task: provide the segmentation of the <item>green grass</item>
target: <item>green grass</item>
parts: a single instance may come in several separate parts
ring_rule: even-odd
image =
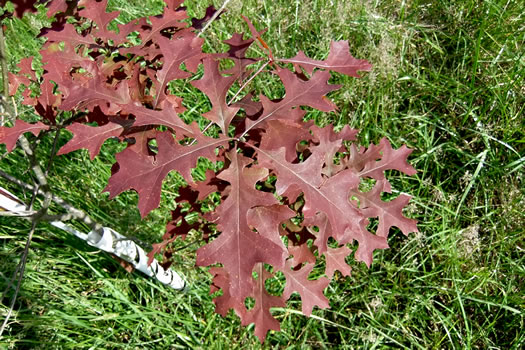
[[[353,263],[353,276],[332,282],[325,293],[331,302],[329,310],[315,310],[312,318],[301,316],[299,298],[294,296],[285,308],[273,312],[281,322],[282,332],[271,332],[263,348],[324,348],[517,349],[524,347],[525,231],[523,168],[525,160],[525,57],[525,17],[519,2],[509,1],[328,1],[248,1],[232,0],[226,15],[210,27],[205,36],[208,53],[225,47],[219,42],[235,31],[248,31],[239,14],[248,16],[258,28],[269,27],[264,37],[278,57],[293,57],[299,49],[318,60],[327,56],[330,40],[349,40],[354,57],[370,59],[375,69],[360,80],[334,77],[333,81],[345,87],[331,96],[340,109],[335,113],[310,115],[320,123],[348,124],[361,130],[360,141],[364,145],[386,136],[397,147],[404,143],[415,150],[410,159],[419,174],[409,178],[393,172],[390,177],[396,190],[414,195],[406,215],[418,219],[420,233],[404,237],[398,230],[388,239],[391,249],[375,253],[371,268]],[[0,341],[0,347],[11,348],[217,348],[260,348],[252,326],[244,328],[232,314],[225,318],[216,314],[208,292],[209,276],[204,269],[193,267],[196,245],[180,252],[174,267],[186,275],[192,287],[187,294],[175,292],[137,274],[127,274],[112,257],[88,247],[84,242],[43,224],[38,227],[30,251],[26,273],[8,330]],[[176,193],[177,176],[165,183],[161,208],[140,221],[135,192],[127,192],[110,201],[101,193],[109,176],[116,144],[107,141],[100,156],[91,162],[86,152],[80,151],[56,158],[50,170],[51,189],[107,226],[150,243],[159,241]],[[2,292],[18,263],[30,226],[28,222],[0,216],[0,288]],[[10,70],[22,56],[37,55],[36,29],[41,20],[31,18],[7,23],[6,34]],[[123,19],[156,12],[160,1],[132,2],[110,1],[112,8],[124,11]],[[31,175],[19,149],[0,160],[1,169],[29,182]],[[207,109],[207,101],[199,92],[184,85],[182,94],[195,116]],[[188,4],[190,14],[202,15],[207,2]],[[0,179],[0,183],[28,201],[31,196]],[[44,140],[40,152],[44,160],[51,141]],[[1,319],[7,311],[8,297],[0,310]],[[266,89],[264,81],[256,81],[255,88]],[[23,114],[30,116],[27,107],[21,107]]]

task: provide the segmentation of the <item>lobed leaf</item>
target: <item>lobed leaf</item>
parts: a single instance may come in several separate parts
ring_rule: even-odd
[[[354,77],[359,78],[358,71],[370,71],[372,67],[368,61],[354,58],[349,52],[349,45],[348,41],[332,41],[330,47],[330,52],[326,60],[316,60],[308,58],[301,50],[294,58],[277,60],[284,63],[291,63],[298,67],[301,67],[311,74],[315,68],[319,68],[333,71]]]
[[[118,171],[111,176],[104,191],[108,191],[111,198],[128,189],[134,189],[139,195],[139,202],[138,207],[142,217],[159,206],[162,182],[168,173],[173,170],[177,170],[188,182],[193,182],[191,175],[191,168],[195,166],[199,157],[213,158],[215,148],[228,142],[227,138],[212,139],[202,135],[197,137],[197,144],[190,146],[184,146],[176,143],[170,132],[158,132],[155,137],[158,144],[158,153],[154,156],[148,156],[136,152],[129,147],[115,156],[119,166]]]
[[[21,120],[16,120],[14,126],[10,128],[8,127],[0,126],[0,143],[6,144],[7,150],[9,153],[14,149],[18,140],[23,133],[30,132],[37,137],[41,130],[45,130],[49,128],[48,126],[40,122],[32,123],[27,123]]]

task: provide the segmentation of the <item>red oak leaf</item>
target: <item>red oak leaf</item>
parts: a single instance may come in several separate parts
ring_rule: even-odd
[[[364,261],[369,267],[371,263],[373,251],[377,249],[384,249],[389,248],[385,238],[377,236],[372,234],[366,230],[367,221],[362,212],[349,208],[354,207],[349,200],[352,189],[357,188],[359,181],[354,172],[347,169],[326,180],[319,190],[322,195],[316,196],[316,200],[312,201],[306,202],[303,210],[305,217],[311,216],[320,211],[322,211],[326,214],[332,228],[334,237],[341,237],[341,233],[344,232],[344,236],[339,241],[339,243],[347,243],[357,239],[359,245],[355,255],[357,261]],[[327,202],[323,202],[326,198],[330,200]],[[321,209],[327,207],[331,209]]]
[[[356,259],[364,261],[368,266],[371,262],[373,250],[387,247],[385,238],[376,236],[363,229],[362,222],[365,218],[349,201],[350,191],[359,185],[359,177],[350,169],[340,172],[324,181],[321,176],[322,154],[315,152],[304,162],[296,164],[288,163],[284,157],[285,151],[283,147],[278,151],[267,151],[258,149],[259,161],[261,165],[274,170],[277,174],[276,192],[280,195],[287,196],[293,202],[302,191],[304,193],[305,203],[303,210],[305,217],[315,216],[319,212],[324,212],[333,230],[332,235],[336,237],[345,236],[347,241],[355,239],[359,242],[359,247],[356,253]],[[320,246],[320,251],[324,251],[324,246]]]
[[[393,225],[397,227],[406,235],[412,232],[417,232],[417,220],[406,218],[402,213],[402,209],[407,205],[411,197],[407,195],[403,194],[392,200],[387,202],[381,200],[381,192],[383,192],[384,186],[383,181],[377,181],[377,182],[373,189],[367,192],[363,192],[356,190],[352,190],[351,194],[356,197],[360,202],[359,209],[368,217],[378,217],[379,219],[378,227],[376,233],[379,236],[388,238],[389,230]]]
[[[306,217],[303,222],[303,225],[312,226],[317,227],[317,232],[314,230],[309,230],[315,237],[314,244],[318,249],[319,254],[323,254],[328,248],[328,239],[332,236],[335,240],[340,241],[344,236],[344,232],[341,233],[333,232],[330,222],[328,218],[324,212],[319,212],[314,216]]]
[[[22,104],[29,106],[35,106],[37,103],[37,98],[34,97],[33,98],[31,89],[27,88],[22,92],[23,99]]]
[[[294,58],[288,59],[281,59],[280,62],[288,63],[292,63],[303,68],[311,75],[315,67],[318,68],[335,71],[347,75],[355,77],[360,77],[357,71],[370,71],[372,67],[368,61],[352,57],[349,51],[349,46],[348,41],[331,41],[330,52],[326,60],[322,61],[308,58],[301,50]]]
[[[33,56],[28,58],[24,58],[16,65],[21,69],[16,75],[8,71],[9,81],[9,95],[14,95],[19,88],[20,84],[25,84],[26,88],[29,87],[30,82],[36,80],[36,75],[32,68],[32,64]]]
[[[205,13],[205,15],[201,18],[200,19],[194,18],[191,20],[192,26],[195,29],[202,29],[209,20],[214,16],[217,11],[217,9],[212,5],[208,7],[207,6]],[[216,20],[219,19],[224,11],[223,11],[216,16]]]
[[[48,10],[46,14],[49,18],[56,14],[57,13],[62,12],[66,12],[68,9],[68,4],[70,4],[78,1],[74,1],[54,0],[50,0],[46,6]]]
[[[63,110],[82,109],[86,108],[92,111],[95,107],[99,107],[105,114],[115,114],[121,110],[121,105],[125,105],[131,103],[131,98],[129,94],[129,89],[127,81],[123,81],[118,84],[116,88],[109,87],[102,81],[103,77],[98,74],[84,83],[79,83],[72,79],[69,83],[62,82],[62,85],[68,92],[60,107]]]
[[[43,106],[48,107],[56,107],[60,105],[61,100],[61,96],[53,93],[54,89],[54,84],[50,83],[52,82],[47,79],[44,79],[43,83],[39,86],[41,86],[41,93],[38,99],[37,98],[38,102],[39,103]]]
[[[74,25],[70,23],[66,23],[56,27],[48,28],[44,28],[40,36],[47,38],[46,46],[51,43],[55,43],[64,42],[69,44],[73,46],[82,45],[94,45],[95,43],[92,34],[79,34],[76,29]]]
[[[36,76],[34,70],[32,69],[32,65],[33,57],[30,57],[26,58],[22,58],[17,66],[21,69],[20,70],[17,74],[22,74],[29,75],[29,76],[32,80],[36,80]]]
[[[404,145],[397,150],[393,149],[387,138],[383,138],[380,142],[378,151],[382,152],[381,160],[377,162],[368,162],[359,173],[359,176],[364,177],[370,177],[379,180],[385,179],[384,172],[386,170],[397,170],[409,175],[413,175],[417,172],[407,161],[407,157],[411,154],[413,150],[408,148]]]
[[[304,263],[308,263],[313,264],[316,262],[316,258],[308,244],[304,243],[299,245],[291,245],[289,240],[288,253],[294,257],[291,260],[292,266],[296,267]]]
[[[267,150],[275,150],[284,147],[286,151],[285,159],[291,162],[297,158],[297,143],[303,140],[309,140],[313,137],[304,126],[294,122],[286,120],[271,120],[266,123],[266,128],[263,134],[260,147]]]
[[[202,56],[202,45],[204,40],[193,35],[189,35],[176,39],[169,40],[164,37],[158,37],[157,42],[163,55],[163,64],[162,69],[157,72],[156,77],[158,86],[156,88],[157,94],[153,106],[155,109],[166,96],[166,87],[169,82],[175,79],[179,79],[188,78],[191,74],[180,69],[180,65],[185,62],[187,68],[191,71],[195,72],[199,61]]]
[[[143,20],[143,25],[139,33],[142,43],[141,47],[143,47],[151,41],[155,42],[162,36],[161,32],[170,29],[181,29],[185,28],[189,25],[183,21],[188,18],[185,11],[179,11],[175,8],[171,8],[166,6],[162,15],[154,16],[150,16],[149,18],[151,25],[144,21]]]
[[[352,169],[357,173],[361,172],[365,166],[370,162],[373,163],[377,160],[381,158],[381,147],[374,144],[373,143],[367,148],[359,146],[356,146],[356,144],[352,143],[349,149],[350,150],[348,158],[343,160],[345,167]]]
[[[296,75],[288,70],[280,68],[277,72],[285,87],[286,93],[283,99],[278,102],[272,102],[263,95],[259,95],[263,106],[263,113],[256,121],[247,120],[246,134],[250,129],[257,127],[261,127],[264,122],[276,119],[289,119],[293,115],[291,112],[294,107],[303,106],[307,106],[321,110],[326,112],[335,110],[333,104],[323,97],[328,93],[341,87],[338,85],[331,85],[327,83],[331,73],[320,71],[315,73],[310,80],[305,81],[301,79]]]
[[[219,73],[218,62],[210,58],[206,58],[204,61],[204,75],[202,79],[190,82],[192,85],[206,94],[210,100],[213,109],[203,114],[204,117],[217,124],[221,129],[224,134],[227,134],[229,125],[236,114],[240,107],[232,107],[227,105],[226,96],[231,86],[236,79],[235,76],[226,77]]]
[[[140,154],[146,157],[146,158],[154,156],[155,154],[149,145],[149,141],[154,139],[157,134],[157,130],[153,129],[149,127],[139,127],[137,128],[131,127],[130,130],[126,131],[121,136],[121,141],[125,141],[129,143],[127,148],[136,153]]]
[[[343,129],[339,133],[335,133],[331,125],[321,128],[314,125],[310,128],[318,142],[318,146],[315,147],[316,151],[320,152],[325,154],[324,165],[322,172],[323,174],[329,177],[340,171],[345,167],[341,164],[334,164],[334,158],[337,152],[341,150],[343,140],[355,140],[358,131],[354,129],[350,129],[346,124]]]
[[[230,46],[228,52],[214,55],[215,58],[227,58],[233,61],[234,65],[232,68],[225,70],[220,73],[225,74],[231,75],[238,79],[242,82],[247,75],[248,77],[249,71],[245,69],[247,65],[253,64],[261,60],[257,58],[249,58],[245,56],[246,51],[251,45],[255,40],[251,38],[246,40],[243,39],[243,34],[239,33],[234,33],[230,39],[222,41]]]
[[[229,289],[230,283],[229,275],[225,268],[221,267],[213,267],[208,270],[214,276],[210,290],[210,294],[222,289],[223,295],[212,299],[216,306],[215,312],[225,317],[230,309],[234,310],[241,320],[245,320],[247,310],[244,304],[244,298],[241,298],[230,295]]]
[[[262,106],[261,102],[252,100],[253,97],[251,93],[249,93],[240,100],[234,103],[233,105],[241,108],[245,111],[247,116],[252,117],[254,117],[259,114],[262,113]]]
[[[255,300],[255,304],[253,308],[247,312],[243,320],[243,326],[254,322],[255,326],[255,334],[259,339],[262,344],[269,330],[280,331],[280,323],[270,314],[270,308],[275,307],[284,307],[285,305],[283,298],[271,295],[266,291],[265,284],[266,279],[273,277],[264,267],[263,263],[257,263],[254,269],[258,276],[257,280],[254,286],[252,295]]]
[[[139,202],[138,207],[142,217],[158,206],[160,202],[161,187],[163,180],[170,171],[177,170],[189,182],[193,182],[191,175],[191,168],[194,167],[199,157],[213,158],[215,148],[228,142],[229,138],[214,139],[203,136],[197,138],[197,144],[190,146],[183,146],[177,143],[170,132],[158,132],[156,136],[158,147],[158,154],[154,158],[138,153],[128,148],[116,155],[116,159],[119,165],[119,170],[111,176],[104,191],[108,191],[111,198],[128,189],[134,189],[139,195]]]
[[[295,201],[302,191],[308,196],[307,201],[310,201],[310,191],[317,191],[323,180],[321,175],[322,157],[321,153],[313,153],[306,161],[297,164],[289,163],[286,159],[286,151],[284,147],[276,151],[268,151],[258,148],[259,161],[261,165],[274,170],[278,176],[276,184],[276,190],[277,194],[290,198],[291,203]]]
[[[200,248],[197,252],[197,265],[206,266],[220,262],[228,272],[230,280],[229,294],[235,297],[243,299],[249,295],[253,287],[252,271],[254,266],[257,262],[263,262],[278,267],[282,267],[285,259],[285,254],[281,248],[271,240],[262,235],[252,231],[247,220],[247,214],[250,209],[257,206],[269,206],[278,203],[273,195],[269,193],[259,191],[255,189],[255,184],[268,176],[268,169],[256,166],[247,167],[253,160],[239,155],[235,149],[228,153],[231,163],[229,167],[218,175],[219,178],[230,183],[230,189],[227,199],[216,209],[219,220],[217,224],[221,234],[212,242]]]
[[[16,0],[18,1],[13,1],[14,9],[14,13],[16,17],[21,18],[23,17],[24,13],[29,12],[35,12],[37,11],[34,5],[44,2],[43,0]],[[7,0],[1,0],[0,2],[0,6],[3,7],[7,4]]]
[[[44,73],[43,78],[53,81],[59,85],[59,90],[66,94],[67,90],[61,85],[69,83],[71,81],[70,70],[75,67],[91,70],[94,63],[89,57],[83,57],[76,52],[74,46],[66,42],[62,50],[59,44],[55,43],[47,46],[46,49],[40,51],[42,58]]]
[[[286,248],[281,239],[281,223],[297,215],[294,211],[283,205],[273,205],[268,207],[260,206],[250,209],[247,213],[247,220],[249,225],[255,227],[260,234],[274,243],[278,246],[286,253]]]
[[[342,246],[338,248],[332,248],[328,247],[327,251],[324,253],[326,260],[326,265],[325,272],[326,276],[330,279],[332,278],[335,271],[336,270],[340,271],[343,276],[350,276],[351,272],[351,267],[345,262],[345,258],[350,255],[352,251],[346,246]]]
[[[124,129],[122,125],[114,122],[110,122],[103,126],[91,126],[79,123],[75,123],[67,127],[66,129],[73,133],[73,138],[68,142],[58,151],[57,155],[61,155],[83,148],[88,149],[91,160],[98,154],[102,145],[108,138],[120,136]]]
[[[0,129],[0,143],[6,144],[7,150],[9,153],[13,150],[16,145],[17,140],[19,139],[20,135],[26,132],[30,132],[34,135],[37,136],[41,130],[45,130],[49,128],[48,126],[40,122],[32,124],[27,123],[21,120],[16,120],[14,126],[10,128],[1,126]]]
[[[87,18],[94,22],[98,26],[98,31],[93,34],[100,38],[106,39],[112,39],[116,37],[116,33],[106,30],[109,23],[119,16],[120,11],[115,11],[108,13],[106,12],[107,4],[107,0],[97,0],[94,2],[92,2],[79,11],[79,15],[82,17]]]
[[[264,29],[260,31],[258,31],[252,23],[247,17],[243,16],[242,17],[243,19],[247,24],[254,39],[258,40],[258,45],[264,50],[270,60],[273,60],[273,56],[272,52],[270,48],[267,44],[262,38],[262,36],[267,30],[268,29]]]
[[[9,88],[9,95],[11,96],[15,95],[18,89],[21,84],[25,85],[26,87],[29,86],[30,82],[31,82],[26,76],[14,74],[10,72],[8,72]]]
[[[308,277],[314,266],[314,264],[306,264],[296,271],[292,270],[293,264],[289,259],[285,265],[285,267],[281,270],[286,278],[286,285],[282,295],[285,300],[289,298],[293,292],[297,292],[300,294],[302,303],[302,313],[308,317],[311,313],[314,306],[318,306],[320,308],[329,308],[329,302],[323,294],[323,290],[327,287],[330,281],[327,277],[322,277],[316,280],[308,280]]]
[[[44,81],[41,85],[41,93],[37,100],[35,107],[36,112],[40,115],[46,120],[48,120],[51,124],[55,124],[56,108],[60,105],[61,101],[61,94],[56,95],[53,93],[54,89],[54,85],[48,79],[44,79]]]
[[[123,113],[129,113],[136,117],[133,126],[158,125],[163,125],[173,129],[179,137],[179,133],[189,137],[200,133],[198,126],[195,122],[188,125],[180,118],[171,104],[167,103],[165,105],[166,108],[160,111],[146,108],[142,105],[130,104],[121,107]]]

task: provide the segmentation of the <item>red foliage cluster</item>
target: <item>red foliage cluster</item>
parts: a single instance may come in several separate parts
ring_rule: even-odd
[[[335,133],[331,125],[321,128],[303,120],[306,113],[302,105],[328,112],[336,108],[325,95],[341,87],[328,83],[331,71],[359,78],[358,71],[368,71],[371,67],[367,61],[351,57],[347,41],[333,42],[326,60],[312,60],[302,52],[289,59],[276,58],[253,25],[247,20],[252,36],[236,33],[225,43],[230,47],[225,53],[209,54],[202,52],[203,40],[195,34],[215,9],[209,8],[205,18],[189,21],[180,1],[168,1],[163,13],[118,26],[118,33],[107,28],[120,13],[106,13],[106,0],[85,6],[91,1],[80,1],[68,16],[74,21],[59,19],[41,33],[47,40],[42,51],[44,74],[37,76],[31,66],[31,58],[22,60],[18,74],[10,74],[11,95],[22,86],[23,104],[34,106],[42,121],[31,124],[18,120],[13,128],[0,128],[0,140],[11,151],[21,133],[66,128],[74,135],[58,152],[63,154],[82,148],[87,148],[93,159],[106,139],[115,138],[127,143],[127,148],[115,156],[117,161],[106,189],[112,197],[132,188],[139,194],[138,208],[143,217],[159,206],[162,181],[172,169],[179,172],[189,185],[179,190],[179,202],[188,202],[191,211],[199,214],[199,220],[186,223],[184,211],[177,207],[161,243],[156,245],[151,255],[162,251],[168,243],[194,229],[206,235],[215,230],[221,234],[197,250],[197,265],[212,266],[213,281],[210,292],[223,291],[215,300],[216,311],[223,315],[233,308],[244,324],[255,323],[255,332],[262,342],[268,330],[279,330],[279,323],[268,310],[283,305],[293,292],[300,293],[303,314],[309,315],[314,307],[327,308],[329,304],[323,293],[336,269],[346,276],[351,273],[345,259],[353,254],[356,260],[371,265],[373,250],[388,248],[387,237],[391,227],[396,226],[405,234],[417,231],[416,222],[403,216],[401,211],[411,198],[403,194],[390,201],[382,201],[381,192],[392,192],[384,170],[397,170],[412,176],[416,170],[406,162],[411,151],[404,146],[395,151],[386,139],[366,149],[355,145],[357,131],[346,127]],[[204,70],[203,77],[190,83],[209,97],[211,109],[202,116],[217,126],[214,138],[206,135],[195,122],[185,123],[181,117],[186,109],[181,98],[171,93],[168,85],[171,81],[191,78],[202,63]],[[229,102],[227,96],[234,86],[243,86],[254,72],[253,67],[263,63],[278,76],[286,89],[283,98],[271,99],[261,93],[257,98],[243,90],[237,99]],[[209,169],[205,182],[194,181],[191,172],[200,157],[225,164],[217,174]],[[281,295],[270,295],[264,282],[279,270],[287,281]],[[201,213],[201,202],[209,200],[210,193],[219,193],[221,200],[213,212]],[[326,276],[310,279],[313,267],[324,255]],[[268,55],[250,59],[245,53],[255,41]],[[367,193],[359,189],[361,179],[375,179],[375,186]],[[369,232],[369,218],[379,218],[376,233]],[[41,87],[41,95],[33,98],[29,86],[36,83]],[[52,1],[49,15],[66,11],[66,7],[53,7]],[[255,307],[247,309],[244,302],[249,297],[255,299]],[[220,69],[223,59],[233,63],[230,69]],[[73,118],[60,118],[62,111],[73,111]],[[354,253],[347,245],[356,241],[359,246]]]

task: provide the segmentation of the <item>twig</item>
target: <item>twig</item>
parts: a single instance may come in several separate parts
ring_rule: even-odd
[[[197,36],[198,37],[200,37],[205,31],[216,19],[222,12],[226,7],[227,5],[231,0],[226,0],[220,8],[220,9],[216,11],[212,17],[206,24],[202,29]]]
[[[76,208],[70,204],[60,197],[59,197],[51,193],[51,198],[54,202],[62,207],[77,220],[81,221],[95,231],[100,232],[102,231],[102,225],[95,222],[85,213],[83,211]],[[34,186],[26,183],[1,170],[0,171],[0,176],[13,183],[27,190],[32,191],[34,190]],[[38,189],[38,194],[43,195],[47,195],[42,189]]]
[[[28,210],[31,210],[32,206],[40,188],[44,189],[44,203],[41,210],[43,216],[47,211],[47,209],[51,203],[51,194],[47,190],[48,185],[46,176],[39,164],[35,156],[34,152],[25,136],[21,135],[18,141],[21,147],[24,151],[26,155],[30,160],[31,167],[36,177],[37,183],[33,190],[33,194]]]
[[[259,68],[257,72],[252,75],[240,88],[237,92],[230,100],[228,103],[229,106],[233,101],[246,86],[269,64],[272,61],[268,60]]]
[[[2,70],[3,88],[2,92],[5,97],[5,103],[3,103],[5,107],[6,113],[8,117],[7,119],[10,120],[15,116],[12,113],[11,107],[7,101],[7,97],[9,94],[9,88],[8,71],[6,53],[5,40],[3,28],[0,24],[0,65]],[[2,125],[4,120],[2,115]]]
[[[21,284],[25,270],[25,267],[29,250],[30,245],[38,220],[34,220],[32,223],[32,226],[27,239],[23,254],[22,253],[22,258],[18,266],[19,266],[15,272],[14,277],[19,272],[19,276],[16,288],[15,287],[15,292],[11,300],[11,303],[9,308],[8,313],[4,320],[0,329],[0,337],[1,337],[9,320],[14,309],[14,307],[18,294],[20,290]]]
[[[41,209],[31,216],[32,223],[32,227],[28,236],[24,250],[22,254],[21,260],[14,275],[12,280],[16,279],[16,275],[18,274],[18,280],[14,295],[12,298],[11,304],[7,315],[0,329],[0,336],[2,335],[4,330],[13,311],[17,296],[19,292],[25,269],[29,249],[36,226],[40,222],[42,217],[46,215],[48,209],[51,203],[52,199],[51,193],[44,191],[44,202]],[[48,185],[46,177],[35,157],[33,150],[25,136],[21,135],[19,139],[19,143],[25,153],[29,158],[31,163],[31,167],[37,179],[38,184],[34,187],[33,196],[29,210],[31,210],[33,202],[40,188],[47,190]]]
[[[58,141],[61,129],[60,128],[56,130],[55,138],[54,139],[51,153],[50,158],[46,167],[45,174],[46,177],[52,164],[57,151]]]

